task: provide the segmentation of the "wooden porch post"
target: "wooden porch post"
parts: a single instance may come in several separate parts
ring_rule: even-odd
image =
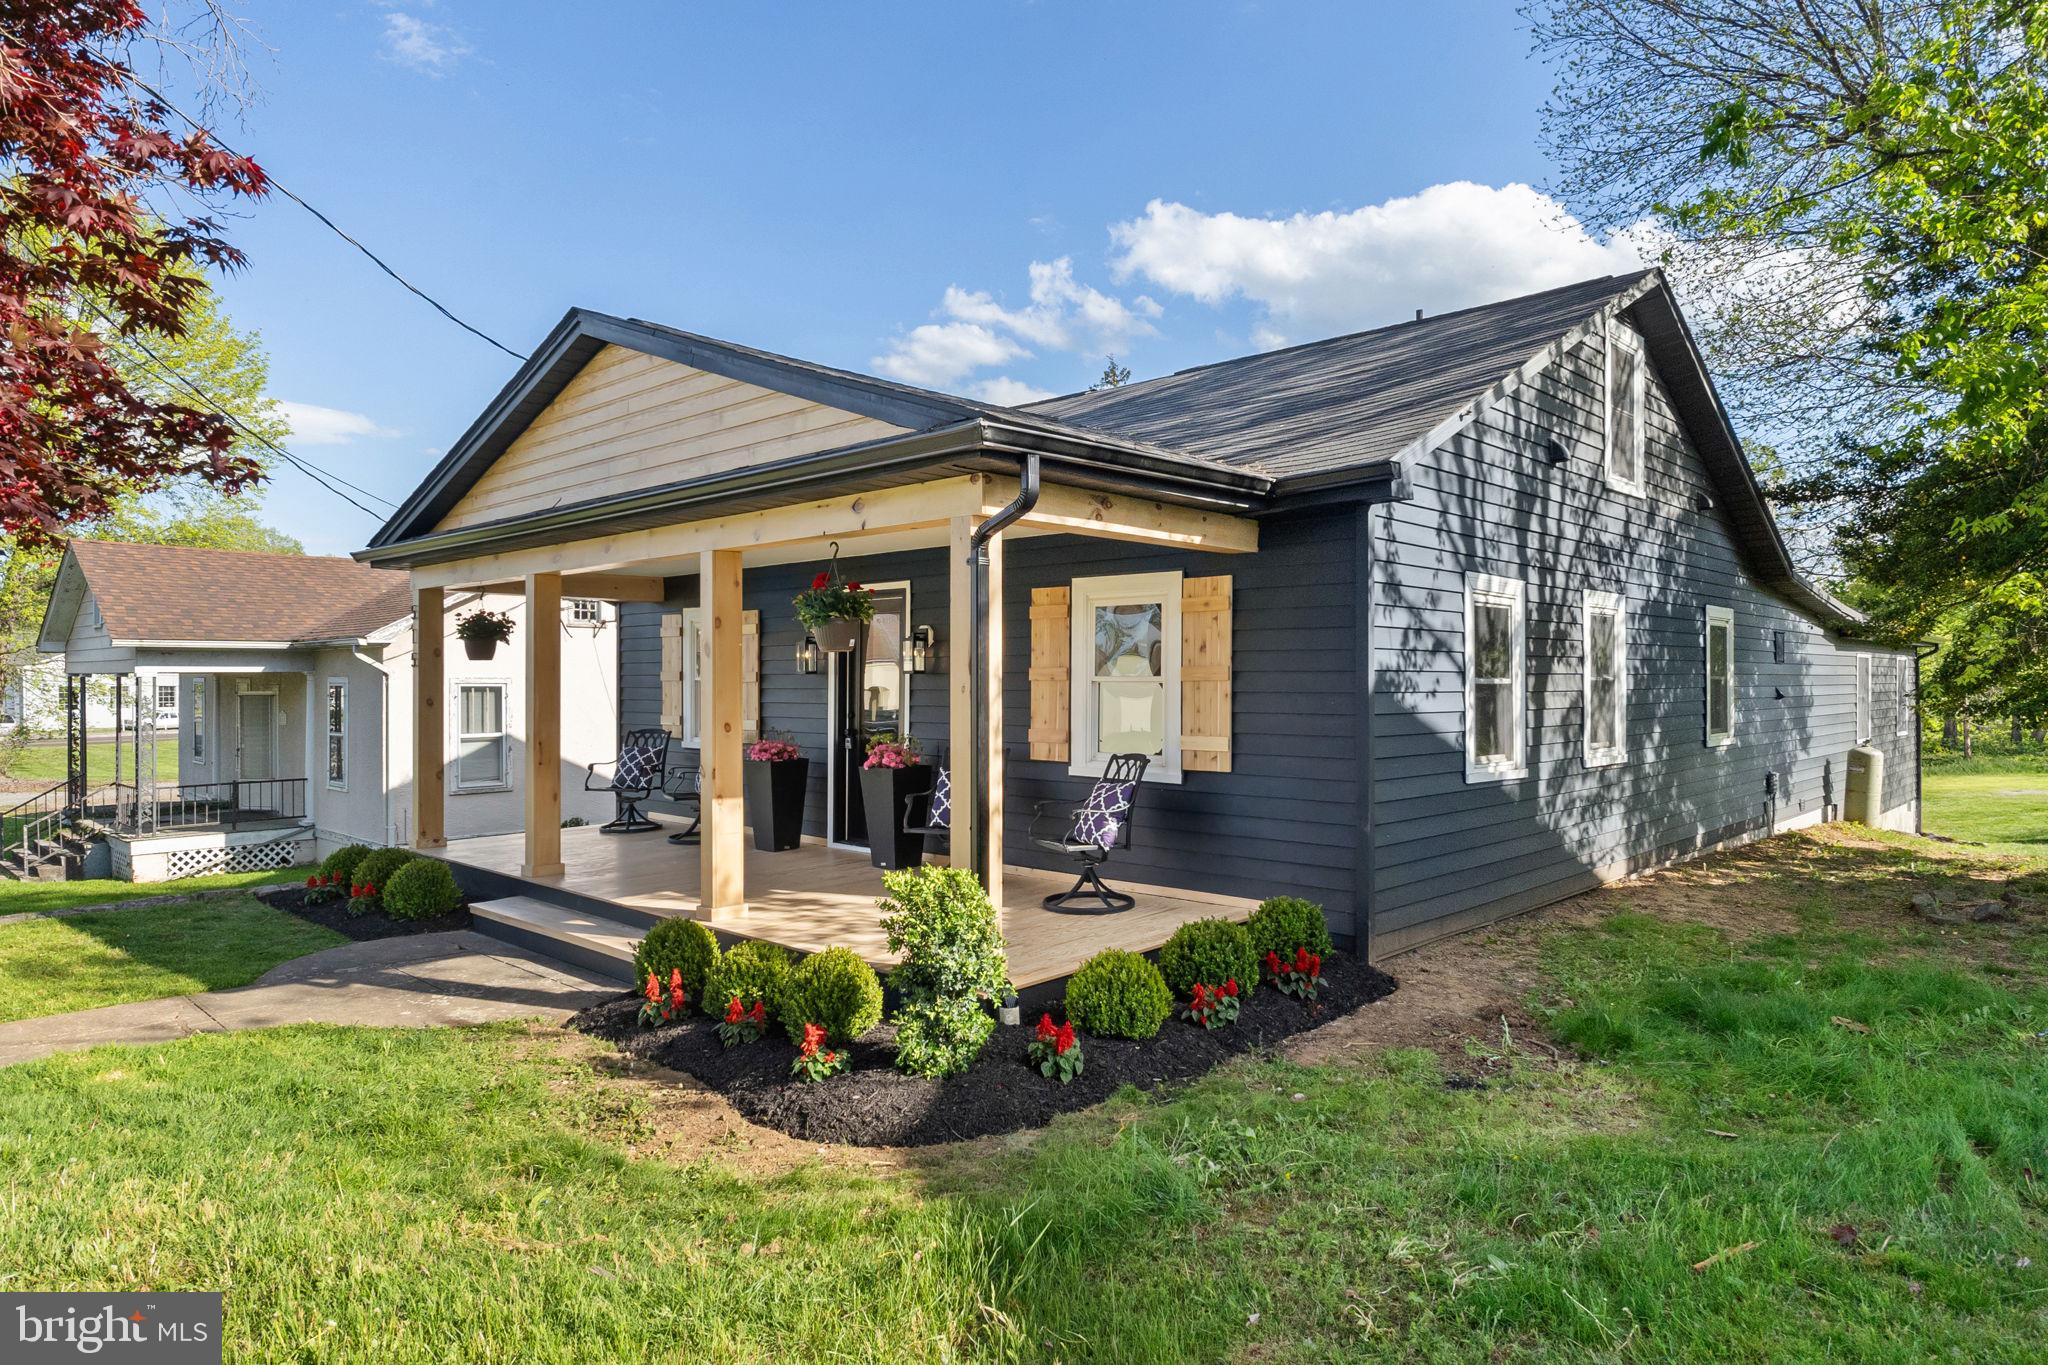
[[[955,792],[951,813],[952,865],[970,867],[977,834],[978,801],[970,788],[973,750],[978,738],[986,738],[988,761],[988,863],[984,884],[1001,923],[1003,903],[1003,790],[1004,786],[1002,692],[1003,537],[999,534],[989,542],[989,605],[983,642],[972,639],[973,571],[971,565],[973,533],[984,517],[964,516],[951,519],[949,543],[949,692],[950,770]],[[975,735],[973,659],[978,643],[985,651],[987,666],[986,737]]]
[[[739,550],[706,550],[699,553],[699,588],[705,629],[700,631],[700,756],[701,768],[700,904],[705,914],[745,910],[744,862],[745,854],[742,749],[744,722],[742,662],[742,562]]]
[[[415,588],[413,721],[414,755],[413,771],[414,841],[417,849],[445,848],[445,648],[444,589],[436,587]]]
[[[524,803],[525,853],[521,876],[542,877],[561,875],[565,869],[561,859],[561,575],[550,572],[525,575],[525,644],[526,677]]]

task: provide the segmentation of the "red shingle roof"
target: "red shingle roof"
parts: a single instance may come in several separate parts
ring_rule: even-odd
[[[407,616],[412,609],[408,574],[376,569],[342,557],[303,556],[73,539],[68,546],[96,600],[110,636],[116,640],[220,642],[288,642],[362,638]]]

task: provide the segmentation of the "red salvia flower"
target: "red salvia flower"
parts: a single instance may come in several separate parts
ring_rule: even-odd
[[[1056,1055],[1065,1055],[1075,1044],[1075,1033],[1071,1023],[1063,1023],[1058,1029],[1055,1036],[1054,1045]]]
[[[1277,975],[1282,967],[1277,951],[1269,950],[1266,956],[1266,965],[1269,973]]]
[[[736,1025],[744,1021],[745,1013],[739,997],[735,994],[731,999],[724,1017],[727,1023]]]
[[[305,882],[306,888],[311,889],[318,888],[322,884],[318,874],[308,876]]]
[[[1223,993],[1227,996],[1232,997],[1236,997],[1239,992],[1238,986],[1234,978],[1230,978],[1226,983]]]
[[[1310,954],[1305,947],[1297,947],[1294,963],[1295,970],[1299,972],[1306,972],[1311,970]]]
[[[672,968],[669,984],[669,1003],[671,1009],[680,1012],[686,1005],[687,999],[679,968]]]
[[[1206,1009],[1208,1002],[1208,994],[1204,984],[1197,982],[1192,989],[1192,1006],[1197,1012]]]
[[[661,990],[657,974],[650,969],[644,995],[650,1003],[658,1005],[661,999]]]
[[[1056,1036],[1058,1031],[1051,1018],[1049,1012],[1044,1012],[1038,1024],[1036,1031],[1036,1038],[1040,1041],[1050,1041]]]
[[[826,1032],[821,1026],[814,1023],[806,1023],[803,1032],[803,1041],[800,1048],[800,1055],[806,1058],[815,1057],[826,1038]]]
[[[765,1002],[756,1000],[748,1017],[752,1023],[758,1027],[764,1025],[766,1021]]]

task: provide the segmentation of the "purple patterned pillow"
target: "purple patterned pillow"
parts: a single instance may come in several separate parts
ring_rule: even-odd
[[[1078,813],[1069,837],[1072,842],[1088,844],[1107,849],[1115,843],[1132,804],[1134,784],[1099,781],[1092,790],[1085,806]]]
[[[617,762],[614,786],[628,790],[644,790],[653,786],[660,769],[660,757],[647,746],[630,746],[622,752]]]

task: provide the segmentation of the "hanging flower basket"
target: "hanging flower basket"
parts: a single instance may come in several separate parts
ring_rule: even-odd
[[[792,599],[798,621],[809,631],[821,650],[838,653],[850,651],[857,645],[861,628],[873,618],[875,609],[872,591],[855,582],[845,582],[839,577],[836,565],[837,547],[834,543],[832,563],[814,577],[809,587]]]
[[[497,646],[510,640],[514,622],[510,615],[479,608],[459,618],[456,627],[456,634],[463,642],[467,656],[473,660],[488,660],[494,657]]]

